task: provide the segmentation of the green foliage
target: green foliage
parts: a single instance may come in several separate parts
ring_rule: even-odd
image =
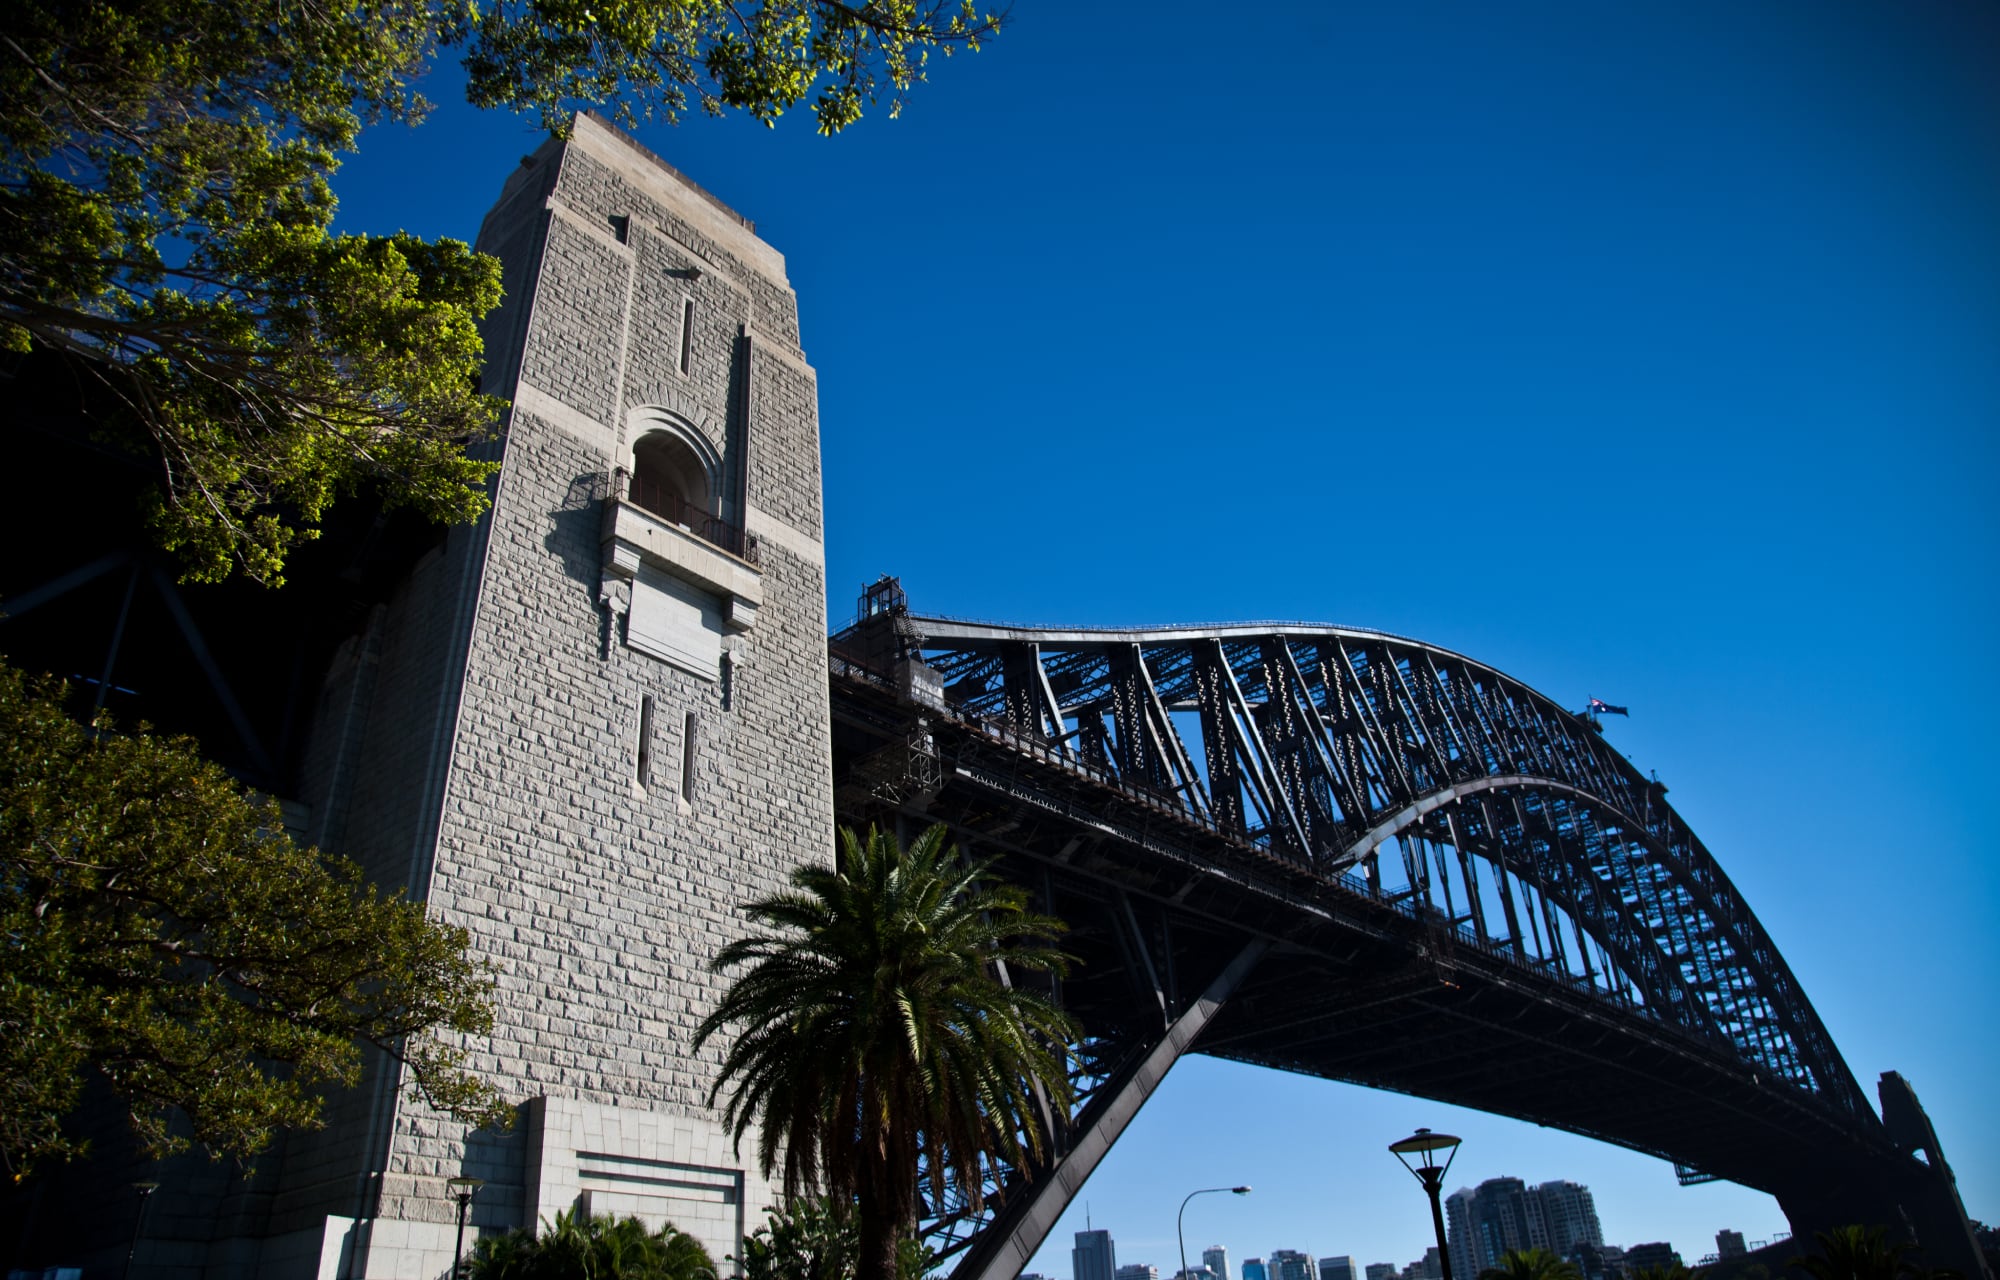
[[[1064,928],[1058,920],[1029,912],[1022,890],[983,881],[990,864],[964,864],[936,826],[904,849],[893,836],[871,831],[865,841],[843,828],[838,869],[808,866],[792,873],[792,889],[747,905],[752,920],[771,931],[729,943],[711,964],[716,971],[743,970],[696,1034],[697,1047],[736,1025],[712,1099],[730,1091],[726,1117],[738,1141],[755,1124],[760,1162],[768,1177],[782,1158],[787,1195],[814,1188],[856,1205],[859,1240],[857,1274],[867,1280],[894,1280],[899,1242],[914,1233],[921,1159],[935,1203],[949,1184],[976,1207],[986,1175],[1002,1160],[1023,1169],[1042,1141],[1033,1098],[1039,1088],[1062,1115],[1072,1101],[1062,1053],[1077,1031],[1073,1021],[1040,995],[1000,982],[995,973],[1063,972],[1068,958],[1050,944]]]
[[[432,44],[430,18],[420,9],[299,5],[272,0],[190,5],[173,0],[122,0],[118,5],[19,0],[0,11],[0,348],[70,353],[77,373],[101,385],[100,436],[150,459],[157,475],[154,531],[194,579],[216,580],[237,569],[266,582],[280,581],[287,549],[312,534],[329,501],[364,482],[438,520],[469,520],[482,511],[489,467],[464,452],[495,423],[499,403],[474,391],[482,350],[475,323],[500,300],[497,265],[453,240],[333,235],[330,177],[366,119],[414,119],[422,105],[406,87]]]
[[[678,117],[693,97],[706,111],[740,108],[767,122],[812,94],[821,129],[835,133],[886,92],[894,112],[933,48],[975,47],[998,23],[955,0],[515,0],[333,6],[276,0],[121,0],[116,4],[15,0],[0,8],[0,350],[65,352],[113,411],[97,413],[100,437],[148,459],[157,479],[151,522],[190,578],[215,581],[236,571],[277,584],[290,548],[314,536],[329,502],[362,484],[442,522],[477,518],[492,468],[466,451],[492,431],[501,403],[476,391],[483,350],[476,323],[500,301],[498,264],[455,240],[333,234],[332,176],[365,122],[420,120],[426,105],[411,86],[437,52],[462,49],[475,103],[531,111],[560,133],[573,106],[615,100],[622,118]]]
[[[131,1106],[133,1123],[148,1150],[160,1155],[187,1145],[169,1126],[177,1110],[210,1153],[250,1157],[278,1126],[317,1126],[323,1085],[355,1083],[365,1042],[403,1060],[414,1087],[440,1108],[475,1123],[509,1116],[493,1092],[462,1069],[462,1055],[430,1037],[438,1029],[475,1036],[490,1031],[489,978],[466,954],[467,935],[427,920],[420,906],[380,894],[352,864],[297,847],[279,829],[275,804],[254,805],[222,770],[197,758],[186,741],[84,728],[63,713],[59,681],[30,679],[0,663],[0,1164],[19,1177],[37,1160],[76,1154],[60,1129],[93,1069]]]
[[[820,133],[835,134],[860,118],[865,106],[887,98],[889,115],[898,114],[907,91],[923,80],[930,51],[975,50],[1001,27],[1002,14],[980,10],[974,0],[750,0],[503,0],[489,6],[448,9],[447,42],[465,41],[471,100],[479,105],[538,111],[545,127],[560,132],[571,104],[619,101],[619,115],[628,122],[651,114],[677,120],[693,102],[711,114],[737,108],[768,124],[809,97]]]
[[[1511,1250],[1504,1254],[1498,1267],[1486,1269],[1480,1273],[1479,1280],[1582,1280],[1581,1273],[1575,1264],[1561,1258],[1546,1248],[1537,1247],[1524,1250]]]
[[[668,1224],[650,1233],[638,1218],[591,1217],[572,1211],[558,1214],[552,1223],[545,1223],[539,1233],[526,1228],[481,1240],[467,1264],[468,1280],[716,1280],[716,1268],[699,1241]]]
[[[860,1241],[854,1206],[819,1196],[801,1196],[784,1207],[767,1210],[766,1223],[744,1239],[739,1258],[745,1280],[853,1280],[857,1271]],[[931,1250],[919,1239],[906,1235],[900,1243],[896,1271],[897,1280],[924,1280],[933,1261]]]
[[[1818,1253],[1792,1258],[1788,1265],[1803,1270],[1816,1280],[1943,1280],[1946,1276],[1956,1280],[1956,1271],[1926,1269],[1910,1256],[1914,1249],[1908,1244],[1888,1241],[1886,1227],[1852,1224],[1817,1233]]]

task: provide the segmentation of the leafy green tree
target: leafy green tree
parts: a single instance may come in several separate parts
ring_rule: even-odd
[[[293,4],[278,0],[191,4],[162,0],[98,4],[24,0],[0,8],[0,347],[68,355],[75,375],[95,385],[91,431],[153,461],[155,535],[196,579],[216,580],[239,568],[260,581],[280,582],[287,548],[310,535],[334,496],[366,483],[438,520],[470,520],[483,509],[487,467],[464,452],[495,423],[498,404],[474,390],[482,350],[475,322],[500,300],[497,267],[454,240],[333,235],[331,176],[366,120],[414,118],[421,105],[408,88],[433,40],[422,8]]]
[[[573,1210],[561,1213],[538,1232],[527,1228],[481,1239],[467,1266],[468,1280],[716,1280],[717,1272],[707,1252],[697,1240],[667,1223],[650,1232],[637,1217],[589,1216]]]
[[[275,804],[254,804],[220,768],[196,758],[186,741],[84,728],[64,713],[58,681],[33,681],[0,662],[0,1164],[19,1179],[35,1161],[77,1154],[61,1128],[93,1071],[129,1106],[137,1134],[154,1155],[186,1146],[169,1124],[176,1111],[210,1152],[249,1158],[279,1126],[316,1127],[325,1085],[356,1082],[364,1043],[403,1061],[413,1086],[438,1107],[469,1122],[500,1120],[510,1112],[432,1032],[480,1035],[490,1030],[489,976],[467,956],[467,934],[426,920],[421,907],[366,886],[353,864],[297,847],[279,828]]]
[[[988,881],[990,863],[963,864],[943,827],[933,827],[905,848],[890,833],[841,831],[838,866],[798,868],[789,890],[748,904],[748,915],[767,931],[727,944],[711,964],[715,971],[743,970],[695,1036],[697,1046],[719,1037],[730,1041],[711,1100],[729,1091],[726,1117],[738,1141],[754,1123],[766,1177],[781,1163],[787,1196],[815,1188],[856,1207],[859,1280],[897,1280],[900,1242],[916,1234],[921,1162],[934,1204],[953,1185],[975,1208],[998,1159],[1024,1171],[1043,1143],[1034,1105],[1038,1089],[1063,1116],[1072,1102],[1062,1054],[1077,1030],[1072,1020],[1041,996],[1001,981],[997,973],[1063,972],[1068,959],[1052,945],[1064,928],[1058,920],[1029,912],[1022,890]]]
[[[785,1207],[767,1210],[766,1223],[743,1240],[739,1260],[745,1280],[854,1280],[860,1247],[858,1226],[853,1207],[822,1196],[808,1195],[792,1199]],[[897,1264],[897,1280],[924,1280],[932,1263],[932,1253],[922,1240],[907,1235],[900,1243]]]
[[[1582,1280],[1581,1273],[1575,1264],[1561,1258],[1545,1248],[1536,1247],[1525,1250],[1510,1250],[1502,1256],[1499,1266],[1482,1271],[1478,1280]]]
[[[367,122],[419,120],[427,105],[411,86],[437,54],[461,52],[474,103],[532,111],[559,132],[575,105],[614,101],[625,119],[737,107],[767,122],[810,96],[822,130],[839,131],[884,93],[894,110],[933,50],[977,46],[998,20],[941,0],[518,0],[329,5],[276,0],[121,0],[115,4],[14,0],[0,8],[0,351],[61,353],[94,389],[90,430],[148,460],[157,478],[151,524],[193,579],[217,580],[237,571],[276,584],[290,547],[313,536],[329,503],[361,485],[443,522],[476,518],[492,468],[467,453],[496,423],[500,403],[476,391],[483,350],[476,324],[500,299],[497,265],[456,240],[333,234],[333,174]]]
[[[677,120],[693,103],[712,115],[736,108],[768,124],[808,99],[820,133],[835,134],[860,119],[866,105],[886,100],[890,116],[898,113],[909,90],[925,78],[929,53],[976,49],[1001,28],[1003,14],[979,9],[976,0],[576,0],[506,0],[486,6],[443,0],[439,24],[441,44],[464,47],[473,103],[537,111],[545,127],[560,131],[574,103],[615,103],[627,122],[651,115]]]

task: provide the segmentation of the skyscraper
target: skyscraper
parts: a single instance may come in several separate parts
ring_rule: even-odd
[[[1268,1270],[1262,1258],[1248,1258],[1243,1262],[1241,1280],[1269,1280]]]
[[[1075,1243],[1072,1253],[1072,1280],[1118,1280],[1114,1245],[1108,1229],[1079,1231],[1074,1236]]]
[[[1473,1277],[1485,1269],[1498,1266],[1506,1252],[1550,1245],[1539,1198],[1518,1178],[1502,1177],[1483,1181],[1476,1190],[1461,1189],[1448,1199],[1448,1240],[1454,1276]]]
[[[1149,1264],[1138,1263],[1118,1266],[1115,1273],[1116,1280],[1158,1280],[1158,1268]]]
[[[1212,1245],[1203,1250],[1201,1256],[1203,1265],[1211,1272],[1217,1280],[1231,1280],[1226,1247],[1219,1245]]]
[[[1365,1274],[1366,1280],[1394,1280],[1398,1273],[1398,1268],[1392,1263],[1372,1263],[1365,1266]]]
[[[1318,1270],[1319,1280],[1359,1280],[1353,1258],[1347,1255],[1334,1255],[1320,1258],[1318,1262]]]
[[[1268,1264],[1269,1280],[1318,1280],[1315,1261],[1311,1254],[1281,1248],[1272,1252]]]
[[[1559,1256],[1568,1257],[1579,1243],[1601,1248],[1604,1240],[1593,1197],[1587,1187],[1569,1181],[1550,1181],[1539,1185],[1529,1194],[1538,1204],[1544,1225],[1548,1248]]]

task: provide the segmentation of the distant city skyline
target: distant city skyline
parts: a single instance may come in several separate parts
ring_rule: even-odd
[[[1444,1197],[1454,1277],[1475,1277],[1513,1249],[1546,1248],[1561,1257],[1583,1259],[1586,1280],[1602,1280],[1608,1262],[1611,1273],[1680,1259],[1683,1254],[1668,1242],[1641,1240],[1625,1245],[1605,1240],[1590,1187],[1563,1178],[1531,1184],[1513,1175],[1499,1175],[1457,1188]],[[1357,1255],[1280,1247],[1244,1257],[1238,1277],[1229,1274],[1229,1245],[1213,1244],[1201,1248],[1200,1263],[1170,1270],[1149,1262],[1115,1263],[1116,1237],[1111,1227],[1076,1231],[1071,1252],[1079,1271],[1068,1278],[1023,1272],[1022,1280],[1092,1280],[1098,1265],[1111,1265],[1113,1280],[1158,1280],[1161,1275],[1187,1280],[1440,1280],[1439,1247],[1426,1241],[1413,1259],[1362,1259]],[[1747,1247],[1745,1233],[1726,1227],[1716,1228],[1714,1256],[1739,1257]],[[1173,1261],[1178,1264],[1179,1240]]]

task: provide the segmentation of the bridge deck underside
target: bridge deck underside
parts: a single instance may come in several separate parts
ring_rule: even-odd
[[[1051,755],[1002,751],[951,716],[919,717],[879,681],[834,676],[836,805],[846,824],[944,821],[977,856],[999,859],[1005,874],[1072,925],[1068,947],[1081,961],[1060,994],[1108,1056],[1141,1048],[1252,937],[1276,943],[1194,1046],[1194,1052],[1422,1096],[1569,1130],[1668,1158],[1752,1186],[1773,1187],[1803,1151],[1838,1166],[1883,1154],[1844,1117],[1676,1028],[1466,943],[1446,923],[1365,895],[1122,791],[1096,786]]]

